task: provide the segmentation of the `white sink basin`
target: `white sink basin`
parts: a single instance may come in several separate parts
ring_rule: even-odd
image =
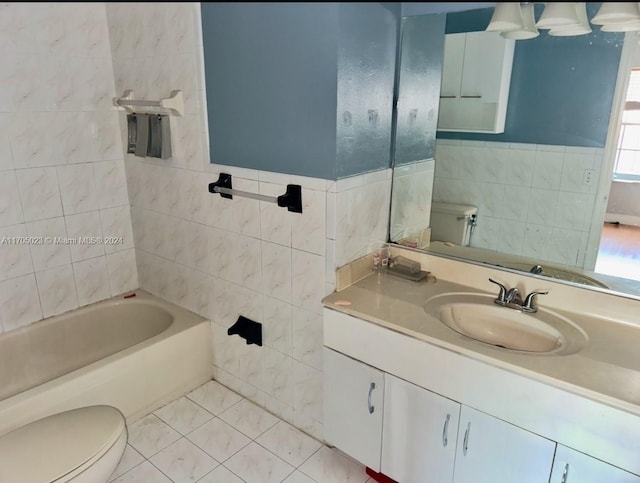
[[[425,312],[439,320],[453,330],[475,340],[500,348],[516,351],[545,354],[566,355],[577,352],[585,346],[587,339],[586,334],[567,318],[545,309],[540,309],[535,313],[526,313],[492,303],[495,296],[469,293],[454,293],[431,297],[424,305]]]
[[[609,288],[606,284],[592,277],[586,275],[577,271],[573,271],[569,269],[560,268],[549,266],[542,264],[543,270],[539,275],[571,282],[603,288]],[[513,262],[502,262],[497,265],[507,268],[529,272],[534,265],[529,263],[529,264]]]

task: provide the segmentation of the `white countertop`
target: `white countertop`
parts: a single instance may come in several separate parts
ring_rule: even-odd
[[[499,348],[473,340],[454,331],[424,311],[423,305],[429,297],[445,293],[458,292],[489,293],[451,282],[432,279],[419,283],[404,280],[392,275],[373,274],[340,292],[325,297],[322,302],[328,308],[357,317],[392,330],[485,363],[571,392],[630,413],[640,416],[640,326],[596,316],[591,313],[586,315],[553,307],[553,311],[568,318],[582,329],[588,336],[587,344],[581,351],[570,355],[550,355],[519,352]],[[349,301],[350,305],[335,305],[339,301]]]

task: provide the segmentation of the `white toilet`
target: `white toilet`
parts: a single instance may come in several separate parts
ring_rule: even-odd
[[[127,440],[127,430],[124,415],[114,407],[101,405],[75,409],[52,415],[25,425],[0,437],[0,483],[42,483],[59,482],[90,483],[105,483],[116,468],[124,451]]]
[[[431,241],[449,242],[461,246],[469,246],[471,242],[471,237],[476,220],[478,209],[476,206],[434,202],[431,209]]]

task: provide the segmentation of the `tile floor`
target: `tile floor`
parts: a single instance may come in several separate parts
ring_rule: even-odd
[[[274,416],[215,381],[210,381],[197,389],[129,425],[129,438],[125,452],[110,481],[117,483],[165,483],[169,482],[232,483],[246,482],[251,483],[283,482],[288,483],[374,483],[366,474],[363,467]]]

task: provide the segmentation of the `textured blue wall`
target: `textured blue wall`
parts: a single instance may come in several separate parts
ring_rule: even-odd
[[[201,3],[208,117],[209,121],[211,162],[277,172],[332,179],[335,171],[338,16],[337,4]]]
[[[437,120],[440,90],[446,14],[408,17],[403,18],[400,70],[396,126],[395,161],[396,166],[434,157]]]
[[[340,178],[391,167],[391,141],[397,34],[400,15],[400,5],[373,3],[340,4],[338,55],[337,149],[336,158],[336,177]]]
[[[604,33],[599,31],[599,27],[593,26],[594,30],[590,35],[570,37],[551,37],[546,30],[540,30],[540,36],[534,39],[517,41],[515,50],[505,129],[503,134],[482,134],[438,132],[437,138],[479,140],[593,147],[603,147],[606,139],[618,68],[624,36],[618,33]],[[484,30],[489,22],[493,9],[483,9],[474,11],[451,13],[447,15],[447,33]],[[592,18],[597,11],[599,4],[588,4],[588,17]],[[536,4],[536,19],[541,14],[542,5]]]
[[[389,167],[392,106],[396,41],[400,4],[362,3],[202,3],[202,15],[211,162],[276,172],[332,179]]]

